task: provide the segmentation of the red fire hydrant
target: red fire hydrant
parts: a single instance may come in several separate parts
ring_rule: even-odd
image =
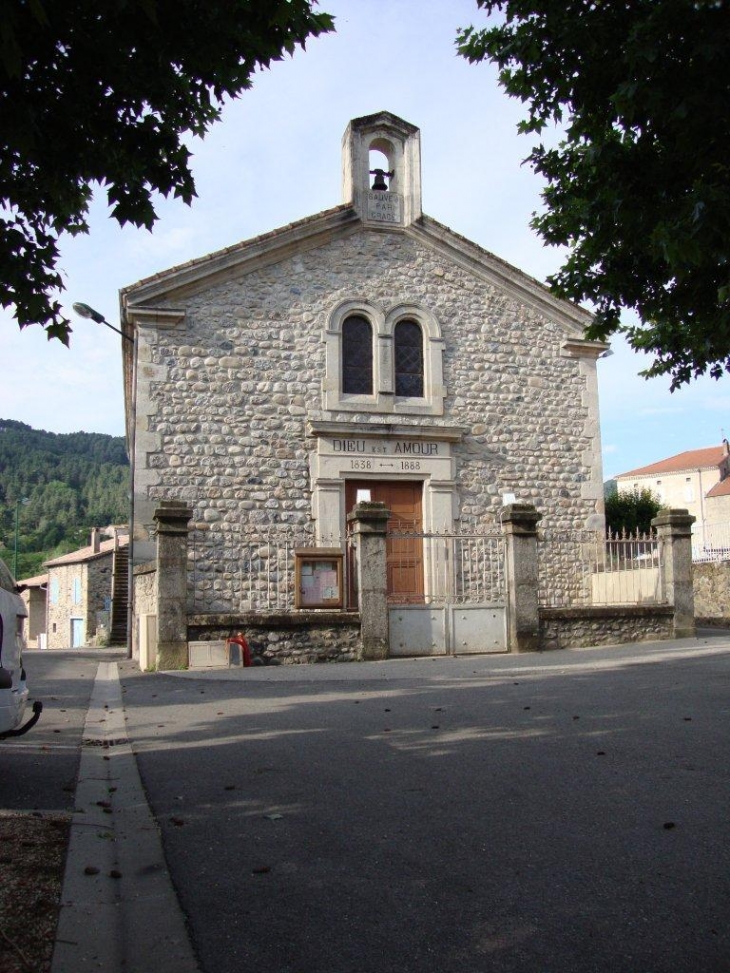
[[[240,632],[226,640],[226,644],[229,648],[229,659],[230,657],[230,644],[237,644],[241,649],[243,664],[244,667],[252,667],[252,659],[249,645],[243,633]]]

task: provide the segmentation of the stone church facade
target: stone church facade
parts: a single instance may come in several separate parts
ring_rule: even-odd
[[[302,531],[314,546],[337,547],[344,537],[347,513],[356,499],[383,500],[408,526],[425,531],[475,530],[497,524],[503,504],[515,499],[535,505],[545,526],[559,530],[604,528],[596,363],[606,346],[583,338],[588,312],[553,297],[543,285],[422,213],[419,131],[416,127],[386,112],[351,121],[343,138],[343,203],[322,213],[143,280],[121,292],[123,330],[134,342],[124,342],[128,440],[133,464],[134,561],[153,557],[153,512],[160,500],[182,500],[192,509],[195,532],[195,604],[204,612],[232,612],[240,608],[230,570],[221,570],[221,552],[272,527]]]

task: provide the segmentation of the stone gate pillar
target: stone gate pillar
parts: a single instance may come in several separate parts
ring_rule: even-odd
[[[361,625],[362,657],[367,660],[386,659],[389,653],[389,621],[387,599],[387,571],[386,540],[387,522],[391,513],[383,503],[370,502],[357,504],[347,518],[352,525],[355,544],[356,578]]]
[[[188,667],[187,622],[187,568],[188,524],[193,514],[193,510],[181,501],[161,501],[154,513],[157,530],[156,579],[157,633],[157,666],[158,670],[173,669],[184,669]]]
[[[527,652],[540,650],[538,587],[537,537],[537,523],[542,517],[531,504],[514,503],[504,506],[501,519],[505,543],[505,565],[508,607],[508,649],[512,652]]]
[[[674,508],[661,510],[657,517],[652,520],[652,526],[656,528],[660,544],[660,579],[662,599],[674,607],[673,634],[675,638],[694,637],[695,633],[694,600],[692,566],[691,528],[696,519],[687,509]]]

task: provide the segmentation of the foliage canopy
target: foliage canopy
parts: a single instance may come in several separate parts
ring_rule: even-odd
[[[91,528],[127,523],[129,514],[129,467],[123,438],[94,433],[57,434],[33,429],[22,422],[0,419],[0,557],[12,565],[16,511],[18,519],[18,577],[26,577],[40,572],[43,561],[88,545]]]
[[[614,489],[605,499],[606,526],[609,533],[648,534],[651,530],[651,521],[660,512],[661,504],[657,496],[650,489],[644,488],[633,492],[618,492]]]
[[[730,369],[730,128],[726,119],[730,98],[730,6],[727,0],[476,0],[487,13],[502,12],[505,18],[484,29],[464,28],[457,36],[457,50],[472,63],[489,59],[499,67],[502,87],[529,107],[520,131],[538,135],[554,122],[563,125],[564,138],[557,148],[536,144],[527,160],[547,181],[544,211],[534,216],[532,225],[547,243],[571,248],[562,268],[548,280],[557,295],[577,301],[592,301],[597,311],[588,336],[600,340],[623,331],[632,346],[655,356],[645,375],[670,375],[672,389],[707,371],[716,378]],[[621,308],[635,309],[639,325],[621,323]]]
[[[156,219],[152,194],[173,195],[190,204],[196,192],[189,164],[191,153],[182,140],[186,134],[203,136],[219,115],[223,101],[249,88],[255,70],[294,52],[307,38],[334,29],[331,15],[313,11],[314,0],[106,0],[101,4],[96,0],[0,0],[0,291],[0,305],[13,308],[20,328],[36,323],[45,327],[48,335],[68,343],[70,327],[57,298],[63,280],[57,267],[59,234],[87,232],[87,212],[94,184],[104,185],[113,215],[119,222],[151,228]]]

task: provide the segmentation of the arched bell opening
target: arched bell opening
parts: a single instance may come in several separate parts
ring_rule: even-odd
[[[396,174],[394,162],[395,154],[393,145],[387,139],[377,138],[371,142],[369,148],[368,165],[369,173],[373,177],[369,188],[373,191],[388,191],[395,188],[392,184]]]

